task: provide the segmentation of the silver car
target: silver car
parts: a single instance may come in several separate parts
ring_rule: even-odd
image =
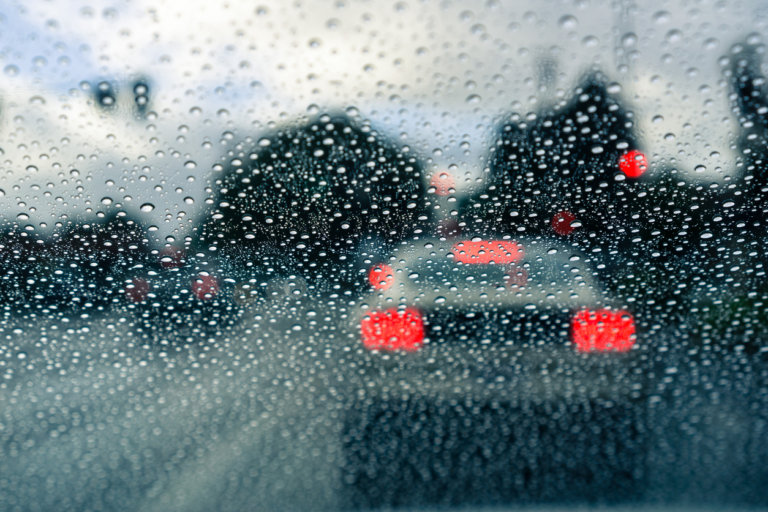
[[[387,261],[373,264],[369,273],[371,292],[361,299],[355,320],[359,326],[350,375],[351,386],[344,428],[345,479],[351,506],[399,505],[421,503],[449,505],[475,499],[484,502],[512,499],[624,499],[643,491],[645,439],[644,372],[640,366],[642,350],[633,315],[606,298],[587,257],[559,241],[546,238],[505,238],[427,239],[401,244]]]

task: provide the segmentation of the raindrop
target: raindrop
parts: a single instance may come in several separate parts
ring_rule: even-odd
[[[561,28],[569,30],[577,28],[578,22],[577,18],[571,15],[564,15],[559,19],[558,23]]]
[[[682,33],[680,30],[674,29],[669,31],[666,35],[666,40],[670,43],[675,43],[679,42],[682,38]]]
[[[662,10],[663,11],[658,11],[653,15],[653,19],[655,22],[660,24],[663,23],[669,22],[671,17],[670,13]]]
[[[141,205],[140,210],[143,212],[150,212],[154,210],[155,208],[155,206],[153,204],[149,203],[145,203]]]
[[[472,94],[466,98],[466,102],[470,104],[476,104],[480,102],[481,101],[481,97],[480,96],[476,94]]]
[[[623,46],[627,47],[631,46],[634,46],[637,42],[637,36],[634,32],[630,32],[623,35],[621,41]]]

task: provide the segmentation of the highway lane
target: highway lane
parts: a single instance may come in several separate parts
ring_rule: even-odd
[[[114,313],[65,321],[53,318],[13,318],[0,328],[4,348],[0,400],[0,508],[4,510],[272,510],[277,509],[336,510],[346,502],[339,469],[343,464],[339,440],[346,386],[360,384],[345,363],[353,330],[338,313],[339,306],[319,302],[255,307],[230,329],[189,344],[186,333],[150,341],[131,332],[129,317]],[[681,345],[679,333],[669,329],[657,333],[651,342],[666,349],[653,351],[648,369],[652,382],[648,397],[652,438],[648,448],[649,480],[644,497],[651,502],[730,503],[736,505],[767,505],[760,490],[768,486],[768,473],[764,467],[768,421],[765,368],[746,356],[707,353]]]

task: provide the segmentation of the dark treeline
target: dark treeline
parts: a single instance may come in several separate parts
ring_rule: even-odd
[[[620,96],[611,94],[604,78],[598,72],[586,76],[568,99],[552,108],[525,117],[514,113],[500,127],[490,150],[489,171],[484,185],[462,202],[461,215],[468,232],[486,232],[560,238],[590,255],[600,267],[602,280],[614,291],[643,307],[666,311],[684,310],[695,294],[719,295],[733,288],[756,286],[765,269],[767,175],[764,162],[768,155],[768,100],[757,47],[736,47],[727,74],[732,84],[734,110],[742,130],[737,144],[743,159],[734,164],[734,173],[723,185],[688,182],[677,169],[656,165],[637,176],[622,171],[622,160],[643,150],[632,113],[622,103]]]
[[[359,123],[344,114],[320,115],[307,122],[286,126],[265,135],[253,144],[241,143],[229,166],[215,183],[217,192],[214,208],[200,228],[199,245],[204,252],[215,253],[229,258],[249,260],[267,258],[263,253],[278,254],[288,269],[315,279],[343,280],[356,278],[344,263],[348,254],[356,252],[361,244],[375,240],[384,254],[392,244],[428,226],[430,217],[421,163],[416,156],[364,123]]]

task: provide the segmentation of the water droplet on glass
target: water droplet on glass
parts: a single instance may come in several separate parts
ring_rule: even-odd
[[[637,42],[637,36],[634,32],[630,32],[623,35],[621,41],[623,46],[627,47],[631,46],[634,46]]]
[[[153,204],[149,203],[145,203],[141,205],[140,210],[143,212],[150,212],[154,210],[155,208],[155,206]]]
[[[577,18],[571,15],[564,15],[559,19],[558,23],[561,28],[566,29],[575,29],[578,24]]]
[[[671,17],[669,12],[665,11],[661,10],[663,11],[657,11],[653,16],[653,20],[657,23],[665,23],[669,21]]]

